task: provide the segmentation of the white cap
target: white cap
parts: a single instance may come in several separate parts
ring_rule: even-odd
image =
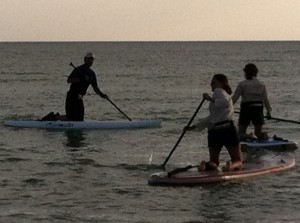
[[[89,52],[85,55],[85,58],[95,58],[95,55],[93,53]]]

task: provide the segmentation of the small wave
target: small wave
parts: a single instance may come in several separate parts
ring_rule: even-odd
[[[64,221],[62,222],[68,222],[66,221],[73,222],[74,222],[78,219],[75,219],[71,213],[65,213],[65,212],[61,214],[51,214],[49,215],[49,219],[60,220]]]
[[[33,174],[35,176],[45,177],[49,176],[58,175],[62,174],[62,172],[42,172]]]
[[[46,162],[43,164],[50,166],[57,166],[61,167],[66,166],[71,164],[68,163],[63,162],[65,163],[62,162],[54,162],[50,161],[52,162]]]
[[[6,153],[4,152],[10,153],[11,151],[11,149],[1,148],[0,149],[0,153],[1,151],[2,156]],[[4,146],[6,145],[1,143],[0,142],[0,147]]]
[[[65,166],[73,166],[77,164],[82,165],[88,165],[96,167],[108,167],[103,165],[102,165],[98,163],[92,159],[86,159],[82,158],[84,159],[74,159],[72,163],[71,161],[65,162],[52,162],[54,161],[48,162],[43,163],[49,166],[58,166],[62,167]]]
[[[282,60],[276,59],[256,59],[252,61],[258,63],[271,62],[279,62]],[[243,60],[246,62],[244,63],[248,63],[250,61],[247,60]]]
[[[45,73],[41,72],[17,72],[14,74],[19,75],[47,75]]]
[[[48,196],[62,196],[69,195],[69,193],[65,193],[57,191],[52,191],[50,192],[45,194],[46,198]]]
[[[132,165],[123,163],[124,164],[120,164],[116,166],[119,167],[120,167],[127,170],[136,170],[145,169],[147,165],[143,164]]]
[[[120,167],[124,169],[132,171],[133,170],[147,171],[157,169],[161,169],[161,165],[156,165],[150,164],[152,165],[144,164],[138,164],[134,165],[124,164],[118,164],[120,165],[115,166],[119,168]]]
[[[32,214],[31,213],[27,213],[22,212],[18,213],[11,213],[6,215],[9,217],[18,217],[22,219],[24,219],[24,218],[32,216]]]
[[[24,182],[24,183],[32,185],[39,185],[39,186],[43,184],[44,184],[45,180],[36,178],[30,178],[22,181]]]
[[[196,221],[185,221],[181,223],[201,223],[204,221],[200,221],[194,220]],[[183,209],[180,211],[190,211],[186,209],[187,210]]]
[[[82,165],[86,165],[97,166],[97,167],[101,166],[101,165],[97,163],[97,162],[92,159],[76,159],[76,163]]]
[[[131,192],[126,189],[116,188],[115,188],[111,190],[116,193],[121,195],[125,195],[130,193]]]
[[[6,158],[5,161],[10,162],[17,162],[26,161],[30,161],[30,159],[25,159],[14,157],[8,157],[10,158]]]

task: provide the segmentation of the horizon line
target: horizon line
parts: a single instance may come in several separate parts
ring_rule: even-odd
[[[284,40],[278,39],[280,40],[266,40],[260,39],[262,40],[257,39],[259,40],[12,40],[6,41],[8,40],[1,41],[0,39],[0,43],[61,43],[67,43],[92,42],[113,42],[111,43],[118,42],[299,42],[300,40],[292,40],[294,39],[289,40],[289,39]]]

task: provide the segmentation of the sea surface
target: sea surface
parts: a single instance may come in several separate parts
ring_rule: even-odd
[[[266,84],[273,111],[273,117],[300,121],[300,42],[71,42],[21,43],[0,43],[0,90],[1,96],[0,121],[0,222],[144,222],[148,223],[161,222],[183,223],[210,222],[249,222],[253,223],[300,222],[300,171],[299,166],[300,154],[299,149],[289,153],[296,159],[296,168],[290,171],[235,182],[193,187],[155,187],[147,185],[147,180],[151,173],[162,171],[157,167],[163,163],[202,99],[202,93],[211,92],[210,83],[213,73],[223,73],[227,75],[233,89],[244,79],[242,68],[249,62],[255,63],[259,69],[258,77]],[[105,131],[98,130],[82,131],[55,131],[36,129],[22,129],[5,127],[2,121],[12,119],[39,119],[52,111],[64,114],[65,95],[70,87],[66,80],[73,68],[68,65],[72,62],[77,65],[83,64],[83,57],[89,50],[96,54],[96,59],[92,68],[96,72],[100,89],[132,119],[162,119],[162,127],[153,129]],[[167,164],[167,170],[192,164],[197,164],[200,160],[208,158],[206,132],[187,132]],[[96,95],[90,87],[84,99],[86,111],[86,120],[127,120],[110,103]],[[300,138],[300,125],[270,120],[266,122],[265,129],[270,134],[298,142]],[[208,114],[208,102],[200,110],[196,119],[204,117]],[[221,153],[221,165],[229,158],[225,149]],[[262,153],[273,154],[277,151],[266,151]],[[249,132],[254,130],[250,127]]]

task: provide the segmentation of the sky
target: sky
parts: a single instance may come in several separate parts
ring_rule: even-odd
[[[0,0],[0,42],[13,41],[211,41],[260,40],[300,40],[300,0]]]

